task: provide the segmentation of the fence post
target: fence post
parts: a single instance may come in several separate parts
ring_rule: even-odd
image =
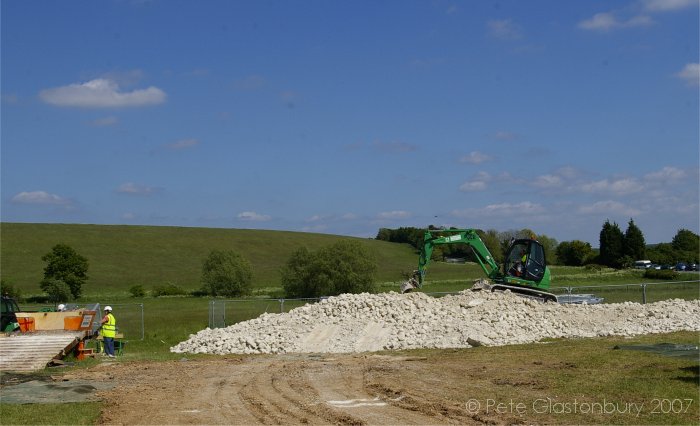
[[[214,328],[213,321],[213,317],[214,313],[213,312],[214,308],[213,304],[213,300],[210,300],[209,303],[209,328],[212,329]]]
[[[141,340],[145,340],[145,330],[144,311],[144,304],[142,303],[140,304],[141,308],[141,327],[142,335]]]
[[[284,313],[284,305],[285,299],[283,298],[278,299],[278,300],[280,304],[280,313]]]
[[[643,304],[645,304],[647,303],[646,288],[647,284],[645,283],[644,283],[640,286],[642,286],[643,294]]]

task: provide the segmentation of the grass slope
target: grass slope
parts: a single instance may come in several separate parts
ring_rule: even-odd
[[[42,293],[39,287],[45,265],[41,258],[59,243],[67,244],[89,260],[89,279],[83,289],[84,295],[126,295],[130,286],[143,285],[147,290],[157,285],[172,283],[187,289],[199,289],[202,263],[212,249],[229,249],[240,253],[252,263],[254,275],[253,287],[259,289],[280,287],[279,271],[293,251],[303,246],[314,250],[352,237],[280,231],[174,227],[1,223],[0,228],[2,243],[0,261],[2,279],[22,290],[24,295]],[[381,267],[376,274],[377,281],[401,281],[401,271],[410,271],[418,261],[415,251],[408,246],[369,239],[358,239],[373,253]]]
[[[113,298],[126,298],[130,287],[141,284],[146,290],[171,283],[188,290],[200,288],[201,264],[212,249],[228,249],[236,251],[248,259],[253,267],[253,286],[255,294],[275,296],[281,295],[280,270],[294,251],[303,245],[312,251],[345,239],[355,239],[363,243],[375,256],[379,267],[375,276],[380,291],[397,291],[404,274],[416,269],[418,258],[416,251],[408,245],[374,240],[331,235],[282,231],[204,228],[105,225],[0,223],[0,277],[22,291],[23,296],[43,294],[39,287],[45,265],[41,258],[59,243],[67,244],[89,260],[89,279],[82,291],[86,298],[99,296]],[[552,266],[552,287],[643,283],[641,270],[605,270],[594,272],[581,268]],[[485,274],[477,264],[469,263],[464,265],[430,262],[423,290],[427,292],[458,291],[470,287],[474,279],[483,278]],[[684,279],[698,280],[698,273],[684,274]]]

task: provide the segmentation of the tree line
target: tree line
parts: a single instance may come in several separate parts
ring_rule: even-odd
[[[590,243],[579,240],[558,242],[553,238],[543,234],[538,235],[530,229],[512,230],[501,232],[493,229],[476,231],[493,256],[497,263],[501,263],[512,238],[535,238],[543,245],[548,263],[556,265],[577,266],[596,264],[619,269],[633,266],[636,260],[649,260],[658,264],[673,264],[677,262],[698,263],[700,255],[700,236],[686,229],[680,229],[670,243],[647,245],[642,230],[630,219],[624,233],[615,222],[607,220],[603,225],[599,235],[599,249],[594,249]],[[391,242],[409,244],[417,250],[421,250],[426,230],[435,230],[446,229],[432,225],[426,228],[402,227],[396,229],[380,228],[375,239]],[[462,244],[434,247],[433,260],[444,260],[448,258],[459,258],[471,261],[476,261],[471,248]]]
[[[512,239],[535,238],[543,245],[548,263],[571,266],[597,264],[615,268],[631,267],[636,260],[647,259],[659,264],[673,264],[677,262],[698,263],[700,255],[700,236],[686,229],[680,229],[670,243],[647,245],[641,231],[631,218],[624,233],[616,223],[605,220],[599,235],[600,248],[595,251],[588,242],[578,240],[558,242],[553,238],[526,229],[501,232],[491,229],[477,232],[497,263],[501,264]],[[375,291],[374,275],[378,267],[373,253],[358,241],[342,240],[332,245],[312,251],[303,246],[293,252],[280,271],[282,287],[286,298],[303,298]],[[206,296],[240,297],[252,294],[253,269],[250,262],[241,254],[231,250],[212,250],[202,262],[201,288],[193,292],[188,292],[173,284],[158,286],[151,291],[153,296],[187,294]],[[83,284],[88,280],[89,260],[65,244],[58,244],[41,259],[46,263],[40,287],[52,302],[67,302],[81,297]],[[397,229],[381,228],[374,239],[396,243],[408,244],[418,251],[422,249],[425,230],[445,229],[429,225],[429,228],[402,227]],[[433,253],[433,260],[452,258],[476,261],[471,248],[464,244],[435,246]],[[2,294],[18,295],[18,291],[2,280]],[[147,293],[141,285],[129,289],[133,297],[142,297]]]
[[[343,240],[329,246],[312,251],[303,246],[293,252],[280,271],[285,298],[309,298],[323,296],[331,296],[348,293],[376,292],[374,276],[377,269],[377,263],[373,253],[358,241]],[[243,255],[232,250],[213,250],[202,260],[201,287],[193,292],[189,292],[174,284],[156,285],[150,293],[154,296],[183,295],[223,297],[238,297],[252,295],[253,267]],[[41,259],[46,263],[40,287],[47,296],[43,301],[57,303],[75,301],[81,297],[83,284],[88,280],[89,260],[66,244],[58,243]],[[14,286],[2,280],[2,295],[18,298],[22,295]],[[131,287],[130,292],[133,297],[146,297],[146,290],[140,285]]]

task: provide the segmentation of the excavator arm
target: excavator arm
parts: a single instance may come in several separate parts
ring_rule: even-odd
[[[467,244],[472,250],[485,275],[491,279],[497,280],[503,278],[499,270],[499,266],[495,261],[489,250],[474,229],[452,229],[448,231],[451,235],[434,235],[441,233],[445,234],[445,230],[429,230],[425,232],[423,246],[419,257],[418,272],[418,281],[419,287],[421,286],[425,275],[427,266],[430,261],[434,246],[446,244]]]
[[[492,283],[485,281],[471,289],[509,290],[529,297],[533,297],[538,299],[556,301],[556,296],[547,292],[550,285],[550,272],[546,265],[544,249],[540,243],[533,238],[524,238],[511,241],[506,254],[506,261],[502,271],[475,229],[450,229],[448,230],[430,230],[426,231],[422,248],[419,257],[418,268],[410,279],[401,284],[401,292],[405,293],[422,287],[434,247],[438,245],[449,244],[465,244],[470,247],[486,276]]]

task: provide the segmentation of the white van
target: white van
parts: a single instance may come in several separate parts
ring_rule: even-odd
[[[634,267],[636,269],[647,269],[651,267],[652,263],[650,260],[639,260],[635,262]]]

